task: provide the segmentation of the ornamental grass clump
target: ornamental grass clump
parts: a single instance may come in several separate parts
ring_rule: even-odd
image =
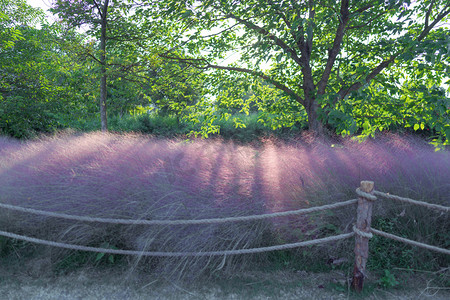
[[[388,134],[362,143],[347,139],[331,141],[306,135],[289,142],[269,139],[255,145],[238,145],[220,140],[163,140],[141,135],[121,135],[98,133],[60,135],[21,143],[7,139],[0,139],[0,202],[8,204],[81,216],[130,219],[167,220],[217,218],[268,213],[317,206],[356,198],[355,190],[361,180],[373,180],[377,190],[449,206],[450,154],[444,151],[436,152],[424,142],[415,138]],[[350,231],[356,216],[356,206],[352,206],[327,212],[257,221],[218,224],[162,226],[103,224],[66,220],[0,209],[0,225],[3,230],[49,240],[80,245],[147,251],[170,252],[193,252],[226,250],[259,247],[323,237]],[[147,268],[173,276],[189,277],[220,269],[233,271],[256,258],[259,262],[265,254],[236,256],[159,258],[134,257],[129,267]],[[447,216],[380,199],[375,205],[374,218],[390,218],[401,214],[410,215],[417,224],[428,223],[419,228],[408,219],[396,221],[394,228],[410,238],[417,238],[444,246],[449,220]],[[342,241],[308,249],[318,259],[339,255],[351,257],[352,242]],[[63,260],[75,252],[56,248],[46,248],[55,262]]]
[[[265,212],[263,199],[252,196],[256,187],[252,183],[252,161],[248,159],[254,150],[249,147],[237,146],[229,143],[202,141],[191,142],[150,139],[143,136],[92,133],[77,136],[69,135],[28,142],[14,151],[9,151],[2,156],[0,174],[0,191],[2,203],[73,215],[129,219],[156,219],[161,220],[196,219],[259,214]],[[267,222],[237,223],[196,225],[156,226],[103,224],[72,221],[11,211],[2,210],[1,228],[17,233],[61,242],[98,247],[105,244],[119,248],[143,251],[193,252],[248,248],[263,244],[261,237],[267,229]],[[174,259],[153,259],[151,265],[169,272],[178,272],[181,266],[187,273],[196,273],[206,265],[225,267],[223,257],[218,259],[185,257]],[[68,253],[56,248],[51,250],[55,257],[61,258]]]

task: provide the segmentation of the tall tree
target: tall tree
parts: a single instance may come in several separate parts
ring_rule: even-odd
[[[96,53],[90,53],[90,57],[96,61],[100,66],[100,92],[99,103],[101,123],[101,127],[102,131],[108,131],[107,116],[107,41],[113,37],[107,34],[111,28],[113,23],[121,19],[126,12],[128,7],[122,1],[116,0],[90,0],[86,1],[82,0],[55,0],[51,11],[57,14],[72,27],[78,27],[87,26],[87,32],[99,39],[99,51]]]
[[[326,123],[336,129],[341,118],[337,117],[358,98],[370,103],[370,89],[385,89],[386,100],[397,103],[390,103],[390,109],[394,110],[403,105],[393,95],[400,92],[403,80],[393,76],[416,62],[421,63],[425,57],[435,57],[427,66],[432,69],[438,62],[446,73],[438,73],[437,85],[450,70],[448,62],[448,49],[449,33],[444,24],[449,20],[450,4],[449,0],[429,0],[419,1],[387,0],[341,1],[321,0],[293,1],[259,0],[225,1],[220,0],[196,1],[174,1],[149,1],[153,10],[160,10],[161,16],[185,23],[186,37],[179,44],[198,50],[190,55],[177,55],[168,51],[162,54],[166,58],[178,60],[201,69],[214,69],[245,74],[262,79],[287,96],[288,102],[295,102],[307,112],[309,128],[320,134],[324,133]],[[217,63],[233,51],[238,51],[241,59],[231,64]],[[361,122],[368,126],[371,116]],[[356,125],[356,120],[346,121],[351,125]]]

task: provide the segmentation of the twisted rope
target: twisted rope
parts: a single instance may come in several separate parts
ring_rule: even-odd
[[[361,188],[357,188],[356,191],[357,194],[362,197],[368,200],[372,201],[376,201],[377,199],[377,197],[369,193],[364,192],[359,189]]]
[[[257,220],[294,215],[297,215],[337,208],[357,203],[357,198],[332,204],[309,208],[268,214],[235,217],[221,218],[202,219],[194,220],[140,220],[124,219],[104,218],[70,215],[68,214],[51,212],[16,206],[0,203],[0,207],[13,210],[51,217],[55,217],[72,220],[80,221],[93,222],[117,224],[138,225],[182,225],[205,224],[213,224],[230,222],[243,221]]]
[[[353,225],[353,232],[358,235],[362,237],[364,237],[370,239],[374,236],[373,235],[371,232],[366,232],[362,231],[355,227],[357,226]]]
[[[282,250],[308,246],[340,240],[349,238],[354,236],[354,232],[352,232],[324,238],[294,243],[266,247],[247,249],[230,250],[220,251],[192,252],[154,252],[130,250],[111,249],[76,245],[45,240],[24,236],[2,231],[0,231],[0,235],[7,237],[44,245],[69,249],[76,250],[111,254],[128,255],[148,256],[167,257],[176,257],[193,256],[197,257],[204,256],[231,255],[260,253],[269,251]]]
[[[423,206],[432,209],[442,210],[443,211],[448,212],[450,211],[450,207],[443,206],[435,204],[419,201],[408,198],[392,195],[391,194],[378,191],[374,191],[373,193],[380,196],[390,199],[404,202],[417,205]]]
[[[419,247],[438,252],[450,255],[450,250],[437,247],[411,240],[391,234],[371,228],[371,232],[373,232],[373,233],[390,239],[399,241],[408,244]]]

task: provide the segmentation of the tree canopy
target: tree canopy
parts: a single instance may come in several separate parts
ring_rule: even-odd
[[[182,30],[188,29],[184,46],[200,50],[185,56],[164,54],[167,58],[179,60],[201,69],[213,69],[248,75],[270,84],[277,96],[274,101],[284,102],[286,106],[295,106],[306,112],[310,129],[322,134],[324,127],[345,134],[354,134],[360,129],[367,134],[393,126],[428,126],[446,134],[450,133],[448,126],[448,101],[442,88],[443,80],[449,80],[444,74],[449,74],[449,31],[445,24],[449,19],[450,7],[448,1],[335,1],[251,1],[175,1],[153,2],[155,10],[160,12],[162,17],[182,20],[185,25]],[[238,53],[239,59],[229,65],[220,61],[232,52]],[[427,109],[440,112],[425,117],[423,113]]]
[[[62,70],[60,75],[49,72],[41,76],[49,90],[59,88],[64,94],[53,93],[50,98],[43,94],[37,97],[41,103],[71,103],[72,117],[61,112],[55,119],[58,126],[69,126],[70,119],[99,114],[103,131],[108,129],[106,111],[122,116],[137,109],[145,114],[156,107],[160,114],[173,114],[187,122],[203,122],[203,134],[218,132],[217,120],[232,117],[237,127],[246,127],[235,113],[258,113],[258,121],[274,129],[302,124],[318,134],[335,133],[343,135],[372,136],[376,131],[408,129],[426,132],[438,142],[449,143],[450,131],[449,109],[450,37],[447,23],[450,19],[450,3],[445,0],[403,1],[390,0],[340,1],[321,0],[293,1],[252,0],[232,1],[211,0],[203,1],[154,0],[132,1],[101,0],[81,1],[54,1],[52,11],[59,16],[60,22],[35,28],[42,13],[29,7],[23,0],[1,1],[0,28],[0,66],[7,71],[2,77],[3,95],[11,99],[12,91],[20,91],[19,83],[11,79],[15,73],[25,74],[33,71],[18,66],[30,60],[41,64],[39,70]],[[46,38],[33,40],[31,32]],[[27,105],[30,100],[27,95],[23,100]],[[36,95],[36,88],[28,85]],[[14,72],[11,61],[16,61]],[[7,120],[4,104],[2,108]]]

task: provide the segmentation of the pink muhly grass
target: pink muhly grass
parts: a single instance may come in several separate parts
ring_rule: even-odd
[[[64,135],[20,144],[13,140],[0,138],[0,202],[68,214],[118,218],[143,219],[195,219],[268,213],[326,204],[356,198],[355,190],[361,180],[373,180],[378,190],[449,206],[450,156],[448,152],[436,152],[420,139],[389,134],[361,143],[345,139],[334,145],[329,141],[305,136],[297,141],[285,142],[270,139],[258,146],[244,146],[218,140],[199,140],[188,142],[180,140],[160,140],[138,135],[121,135],[92,133],[79,135]],[[322,222],[330,222],[321,215],[271,219],[265,222],[248,222],[217,225],[175,226],[137,226],[85,224],[1,210],[3,229],[47,239],[98,246],[104,242],[125,248],[152,251],[207,251],[255,247],[272,244],[277,241],[291,241],[325,235]],[[355,216],[355,206],[336,213],[339,231],[347,231]],[[191,266],[195,271],[209,259],[185,258],[184,262],[172,261],[177,265]],[[176,270],[173,264],[164,263],[159,266],[167,270]],[[217,267],[223,261],[219,258],[215,261]]]

